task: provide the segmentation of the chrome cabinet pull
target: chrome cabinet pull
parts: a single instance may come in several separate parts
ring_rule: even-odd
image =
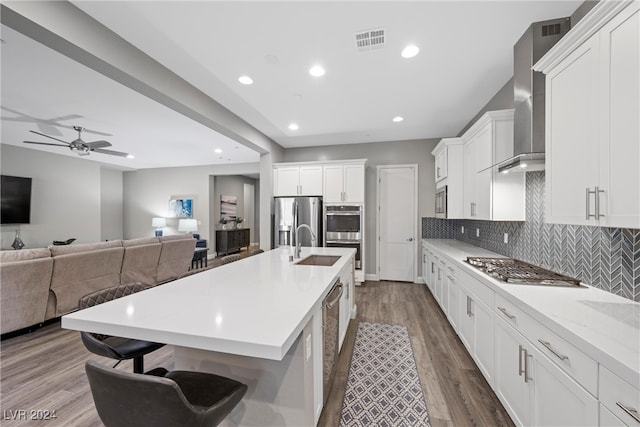
[[[533,378],[529,378],[529,361],[528,363],[529,355],[527,349],[523,349],[524,355],[524,382],[527,383]]]
[[[636,409],[629,407],[618,401],[616,404],[619,407],[636,421],[640,423],[640,414]]]
[[[473,316],[472,307],[471,305],[472,301],[471,297],[467,296],[466,295],[467,303],[467,313],[468,317],[472,317]]]
[[[518,353],[519,363],[518,368],[519,372],[518,373],[521,377],[524,371],[523,368],[522,357],[522,353],[524,349],[523,349],[522,345],[519,345],[519,355]]]
[[[431,273],[435,273],[435,272],[434,268],[435,264],[432,260],[431,265]]]
[[[599,189],[598,185],[597,187],[596,185],[594,193],[595,197],[595,219],[599,221],[600,217],[604,217],[605,215],[604,214],[600,214],[600,193],[604,193],[604,190]]]
[[[509,318],[509,319],[514,320],[516,319],[516,316],[514,315],[509,314],[507,310],[503,307],[498,307],[498,308],[503,314]]]
[[[437,167],[437,178],[441,177],[440,176],[440,167]]]
[[[560,353],[551,346],[550,342],[542,340],[543,339],[538,339],[539,342],[544,346],[557,357],[563,361],[567,360],[570,358],[569,357]]]

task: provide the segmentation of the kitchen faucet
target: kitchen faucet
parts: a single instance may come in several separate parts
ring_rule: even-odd
[[[294,237],[296,242],[296,245],[294,255],[295,258],[300,258],[301,252],[301,246],[299,238],[299,230],[304,227],[308,229],[311,235],[312,241],[316,241],[316,237],[309,225],[305,224],[301,224],[296,228]]]

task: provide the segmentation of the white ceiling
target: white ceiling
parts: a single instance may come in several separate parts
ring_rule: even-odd
[[[75,5],[285,147],[384,141],[455,136],[512,76],[512,46],[532,22],[570,15],[582,1],[516,1],[308,2],[128,1],[73,1]],[[14,53],[22,62],[7,66],[5,51],[11,52],[14,34],[7,38],[3,27],[2,64],[2,105],[40,119],[81,113],[83,119],[63,121],[114,134],[108,138],[115,150],[132,152],[137,158],[129,162],[134,168],[186,164],[214,164],[220,161],[251,161],[249,150],[210,130],[139,95],[35,43]],[[386,31],[385,48],[367,52],[357,52],[354,35],[362,30],[382,28]],[[4,127],[20,123],[3,121],[3,144],[32,138],[26,131],[35,127],[32,121],[6,139]],[[420,53],[413,59],[403,59],[399,53],[408,42],[420,46]],[[327,68],[322,78],[312,78],[307,71],[316,62]],[[207,155],[213,145],[225,146],[223,159]],[[240,85],[236,79],[245,73],[255,80],[252,86]],[[295,132],[286,127],[293,121],[301,127]],[[397,124],[390,120],[398,114],[405,119]],[[6,79],[15,79],[11,94]],[[59,128],[71,140],[74,132]]]

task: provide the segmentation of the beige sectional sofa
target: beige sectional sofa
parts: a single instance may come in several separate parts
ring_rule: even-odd
[[[0,251],[0,333],[6,333],[41,323],[46,320],[61,316],[75,310],[80,297],[95,291],[120,284],[140,282],[146,285],[155,285],[187,275],[193,257],[196,241],[191,235],[171,236],[101,242],[14,251]]]

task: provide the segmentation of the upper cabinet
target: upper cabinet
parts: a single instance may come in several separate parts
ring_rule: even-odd
[[[447,190],[446,196],[447,200],[446,218],[453,219],[458,219],[463,218],[463,150],[463,140],[460,138],[443,138],[437,145],[431,153],[435,158],[435,175],[436,187],[439,188],[446,186]]]
[[[468,219],[506,221],[525,221],[525,173],[498,173],[493,171],[492,166],[513,154],[513,110],[488,111],[464,133],[462,138],[464,142],[463,157],[463,217]]]
[[[640,228],[640,108],[640,2],[601,1],[562,39],[533,67],[546,74],[546,221],[552,223],[594,225],[629,228]]]
[[[323,196],[324,203],[365,203],[365,173],[366,159],[358,160],[296,163],[282,163],[274,164],[273,174],[274,196],[278,197],[303,196]]]
[[[274,196],[319,196],[323,194],[323,169],[322,165],[279,165],[274,167]]]
[[[365,161],[360,161],[356,163],[334,164],[324,164],[323,169],[324,174],[323,197],[324,203],[337,203],[341,202],[360,203],[364,203],[365,195],[364,189],[365,187]]]

